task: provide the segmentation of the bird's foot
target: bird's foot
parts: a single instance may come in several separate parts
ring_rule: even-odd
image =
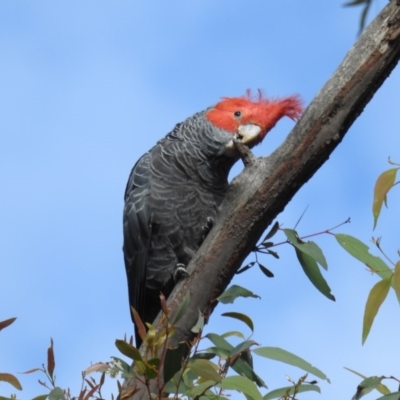
[[[174,272],[174,281],[177,282],[181,279],[186,278],[190,275],[188,273],[186,270],[186,265],[185,265],[181,263],[177,263],[176,266],[176,268]]]
[[[201,229],[202,229],[203,233],[202,237],[202,241],[204,241],[204,240],[208,234],[211,230],[215,223],[215,222],[214,218],[210,217],[207,217],[206,223],[203,225]]]
[[[240,157],[242,160],[245,167],[249,166],[255,162],[256,158],[251,151],[248,146],[247,146],[243,143],[242,143],[240,135],[236,134],[237,135],[233,138],[233,142],[238,152]]]

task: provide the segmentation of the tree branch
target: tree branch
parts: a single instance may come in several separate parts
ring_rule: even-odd
[[[216,304],[215,299],[223,292],[246,257],[254,248],[258,240],[268,226],[285,207],[302,185],[308,181],[327,159],[343,138],[349,128],[396,65],[400,57],[400,7],[392,0],[376,18],[360,37],[331,78],[316,96],[305,112],[302,118],[279,148],[266,158],[251,159],[242,173],[234,179],[223,202],[215,225],[187,268],[190,276],[178,284],[168,299],[171,315],[175,314],[187,293],[190,292],[190,302],[185,314],[177,324],[175,335],[169,340],[169,346],[176,347],[179,343],[192,337],[191,330],[197,320],[199,310],[209,315]],[[141,390],[133,396],[134,400],[149,398],[146,390]],[[126,391],[133,387],[136,381],[132,380],[124,383]],[[157,327],[160,322],[159,316],[154,323]],[[158,393],[154,386],[152,384],[152,393]]]

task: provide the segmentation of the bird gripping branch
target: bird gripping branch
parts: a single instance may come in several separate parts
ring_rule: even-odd
[[[265,98],[259,93],[254,99],[249,91],[245,97],[225,97],[218,103],[180,123],[151,149],[141,157],[132,169],[125,192],[125,205],[123,215],[123,226],[124,240],[123,249],[128,285],[130,305],[136,309],[142,321],[152,323],[160,310],[160,292],[168,297],[182,272],[197,251],[216,218],[218,210],[228,187],[228,175],[231,168],[240,156],[235,141],[251,148],[261,142],[269,131],[284,115],[296,121],[302,113],[302,102],[297,95],[274,100]],[[142,341],[136,328],[136,346],[139,347]]]

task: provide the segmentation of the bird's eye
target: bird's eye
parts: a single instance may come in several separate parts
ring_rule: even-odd
[[[242,114],[241,111],[235,111],[234,114],[234,116],[238,118],[241,117]]]

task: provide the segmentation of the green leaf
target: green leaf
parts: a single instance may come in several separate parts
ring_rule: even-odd
[[[239,357],[231,366],[232,369],[237,373],[242,376],[246,377],[257,384],[259,387],[263,387],[267,388],[267,386],[263,380],[257,375],[249,364]]]
[[[279,229],[279,225],[278,221],[276,221],[271,229],[267,234],[262,241],[263,244],[266,240],[267,240],[274,236]]]
[[[48,396],[48,394],[43,394],[45,395],[40,395],[33,398],[32,400],[46,400]]]
[[[382,260],[382,259],[369,253],[369,247],[362,242],[356,238],[349,235],[343,234],[335,234],[335,237],[339,244],[351,255],[355,258],[368,266],[373,272],[377,274],[383,279],[388,278],[392,276],[392,271]]]
[[[217,386],[223,389],[228,390],[235,390],[241,392],[247,396],[250,396],[254,400],[262,400],[262,396],[255,383],[246,377],[242,376],[230,376],[222,379],[222,380]]]
[[[252,354],[250,350],[244,350],[246,351],[241,351],[240,354],[239,358],[249,365],[252,369],[254,368],[253,359],[253,358]],[[249,377],[250,380],[255,381],[253,378],[254,377]],[[233,363],[234,364],[237,359],[237,357]]]
[[[322,251],[316,243],[311,241],[307,242],[302,241],[299,237],[296,231],[292,229],[282,229],[291,244],[297,249],[302,252],[306,254],[320,264],[323,268],[327,270],[328,266],[324,255]]]
[[[146,366],[145,377],[147,380],[154,379],[157,377],[158,369],[159,371],[160,359],[158,358],[155,358],[151,359],[146,362]]]
[[[62,389],[58,387],[54,387],[56,388],[52,389],[48,396],[48,399],[51,400],[66,400],[66,398]]]
[[[191,358],[191,359],[195,359],[197,358],[210,360],[213,359],[216,355],[215,351],[211,350],[216,348],[208,348],[210,349],[202,350],[200,351],[202,352],[195,353]]]
[[[279,259],[279,257],[278,253],[269,249],[267,249],[267,254],[272,255],[274,258]]]
[[[371,0],[355,0],[348,2],[344,4],[345,8],[347,6],[351,6],[360,5],[366,3],[367,3]]]
[[[143,361],[142,357],[138,349],[131,345],[127,342],[124,340],[120,340],[116,339],[115,344],[119,351],[124,355],[135,361]]]
[[[182,393],[183,391],[185,392],[189,389],[185,386],[183,386],[183,382],[181,381],[178,388],[178,384],[175,384],[175,382],[171,380],[164,385],[163,390],[166,393]]]
[[[395,392],[390,394],[377,398],[379,399],[376,400],[399,400],[400,398],[400,392]]]
[[[13,323],[16,319],[17,318],[9,318],[11,319],[4,320],[0,322],[0,331]]]
[[[246,265],[247,266],[242,267],[236,271],[236,273],[237,275],[242,273],[246,271],[252,267],[255,263],[256,262],[252,262]]]
[[[379,392],[385,395],[386,394],[390,394],[390,391],[387,386],[381,383],[376,388]],[[343,367],[347,370],[364,379],[368,378],[364,375],[358,372],[347,367]]]
[[[238,337],[242,339],[245,339],[245,337],[243,333],[238,331],[230,331],[221,335],[222,338],[226,338],[232,336]]]
[[[383,378],[384,377],[380,377],[374,376],[373,377],[369,377],[365,379],[358,385],[357,390],[355,394],[352,398],[352,400],[358,400],[362,397],[370,392],[378,386],[381,382]]]
[[[180,394],[187,393],[194,385],[193,381],[198,378],[191,370],[186,369],[183,375],[181,374],[177,374],[164,386],[163,390],[164,392],[173,394],[178,393],[182,393]]]
[[[115,367],[119,369],[121,372],[121,376],[123,379],[127,379],[131,378],[135,376],[135,369],[141,375],[143,375],[146,371],[146,366],[143,361],[138,361],[134,363],[134,368],[122,359],[115,357],[111,357],[111,358],[114,362]]]
[[[205,336],[216,346],[208,349],[205,351],[215,354],[224,359],[226,359],[230,357],[234,348],[230,343],[226,341],[223,337],[213,333],[210,333]],[[248,378],[255,382],[259,386],[267,387],[263,381],[253,370],[249,365],[242,360],[243,359],[238,358],[231,367],[235,371],[239,374]]]
[[[322,275],[317,263],[314,258],[311,257],[307,254],[298,250],[298,248],[295,248],[296,254],[299,261],[302,267],[304,272],[314,286],[324,295],[331,300],[335,301],[335,297],[332,295],[331,290],[329,286],[326,281]]]
[[[371,4],[372,0],[354,0],[344,4],[344,6],[351,6],[364,5],[364,7],[362,11],[360,19],[360,22],[359,35],[365,26],[366,18],[366,17]]]
[[[210,361],[205,359],[195,359],[189,363],[188,367],[195,373],[205,380],[209,381],[213,381],[215,383],[221,381],[221,376],[217,373],[218,366]]]
[[[262,244],[263,250],[268,249],[266,248],[272,247],[274,246],[274,242],[270,242],[271,241],[267,242],[262,242]]]
[[[362,343],[363,345],[367,338],[373,323],[375,317],[379,309],[386,297],[390,288],[391,281],[390,277],[382,280],[375,284],[371,290],[366,303],[363,322]]]
[[[209,381],[203,382],[191,388],[187,393],[183,393],[183,394],[187,394],[190,398],[195,398],[199,396],[208,391],[209,388],[215,385],[215,382],[211,380]]]
[[[274,274],[263,265],[259,263],[258,264],[258,265],[261,271],[269,278],[275,277],[274,276]]]
[[[199,400],[229,400],[231,399],[223,396],[216,395],[211,392],[203,396],[201,396],[200,395]]]
[[[204,325],[204,315],[202,314],[200,310],[199,311],[199,315],[196,324],[192,327],[191,331],[194,333],[198,333],[203,329]]]
[[[294,387],[292,386],[287,386],[289,387],[285,387],[277,389],[276,389],[266,394],[263,398],[263,400],[268,400],[278,398],[282,398],[287,393],[291,395],[295,394],[294,393]],[[296,392],[299,393],[311,391],[316,391],[314,392],[322,393],[321,392],[320,388],[316,385],[307,384],[303,384],[297,388]]]
[[[360,26],[359,33],[360,35],[365,26],[366,21],[366,17],[368,13],[371,3],[372,0],[366,0],[366,3],[361,15],[360,22]]]
[[[224,359],[224,360],[229,358],[231,353],[231,351],[220,347],[214,346],[216,347],[210,347],[203,351],[207,354],[220,357],[220,358]],[[210,359],[214,357],[203,356],[200,358],[206,358]],[[191,357],[194,358],[199,355],[197,354],[198,355]]]
[[[386,196],[389,191],[393,186],[395,181],[398,168],[394,168],[386,171],[381,174],[378,178],[375,185],[374,191],[373,212],[374,220],[374,224],[373,228],[375,229],[381,210],[383,202],[387,203],[386,202]]]
[[[3,381],[8,383],[15,387],[16,389],[21,390],[22,390],[22,387],[19,381],[14,375],[7,373],[0,373],[0,381]]]
[[[205,336],[205,337],[209,339],[217,348],[222,349],[229,351],[229,353],[233,350],[233,346],[223,338],[223,337],[213,333],[210,333]]]
[[[239,354],[243,352],[243,351],[247,351],[251,346],[257,344],[255,341],[251,340],[247,340],[239,344],[233,349],[231,353],[231,357],[234,357]]]
[[[231,303],[233,303],[236,298],[241,297],[247,297],[260,298],[259,296],[248,290],[240,286],[236,285],[232,285],[224,292],[217,298],[217,300],[224,304]]]
[[[190,370],[186,370],[184,375],[176,374],[173,379],[168,382],[163,389],[163,393],[179,394],[177,393],[183,394],[188,392],[194,385],[194,379],[198,378]]]
[[[178,322],[181,319],[185,312],[189,304],[190,298],[190,293],[188,292],[184,298],[182,303],[176,315],[172,320],[172,324],[174,324]]]
[[[253,350],[253,354],[254,353],[258,355],[285,363],[291,365],[295,366],[320,378],[330,382],[329,378],[320,370],[313,366],[308,362],[292,353],[280,348],[274,347],[261,347]]]
[[[392,280],[392,285],[395,291],[397,298],[400,304],[400,262],[399,260],[396,264]]]
[[[253,333],[254,331],[254,325],[251,319],[251,318],[244,314],[236,312],[228,312],[221,314],[221,315],[239,320],[243,322],[250,328]]]

